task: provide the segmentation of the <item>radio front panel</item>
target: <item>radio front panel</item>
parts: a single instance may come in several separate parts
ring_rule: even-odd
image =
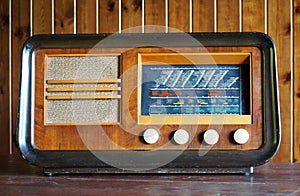
[[[113,35],[113,39],[105,43],[106,35],[90,35],[74,36],[70,35],[52,36],[37,36],[30,39],[24,46],[21,85],[19,125],[19,144],[23,154],[27,154],[30,161],[47,169],[47,173],[84,172],[119,172],[118,168],[111,169],[112,165],[94,158],[95,153],[101,157],[124,157],[115,164],[121,168],[145,168],[150,167],[152,172],[159,171],[151,166],[157,165],[157,157],[166,157],[175,153],[177,158],[161,166],[168,172],[188,172],[192,171],[202,172],[227,172],[219,168],[227,168],[229,172],[242,171],[249,171],[249,167],[263,163],[269,160],[277,150],[280,139],[279,130],[275,54],[273,43],[264,34],[248,33],[201,34],[189,34],[203,44],[196,44],[180,41],[174,44],[173,40],[182,40],[181,34],[151,34]],[[133,164],[135,158],[125,159],[140,151],[146,162]],[[81,168],[95,168],[89,171]],[[58,158],[64,156],[64,161]]]
[[[176,53],[168,49],[149,48],[93,51],[94,55],[86,52],[89,50],[61,50],[45,49],[37,51],[36,62],[36,84],[44,84],[36,86],[35,113],[35,128],[34,143],[39,149],[48,150],[114,150],[123,149],[140,150],[160,148],[167,149],[194,149],[198,150],[210,148],[218,150],[223,149],[240,149],[244,150],[257,149],[262,145],[261,92],[261,55],[259,49],[254,47],[234,48],[208,48],[202,52],[200,47],[194,49],[199,52],[190,53],[188,48],[180,48]],[[155,130],[158,135],[157,142],[149,144],[144,137],[146,129]],[[179,144],[174,141],[173,137],[177,130],[183,130],[188,140],[183,144]],[[243,129],[248,139],[243,145],[234,140],[234,132]],[[217,140],[212,146],[203,137],[208,130],[214,130],[211,134],[212,140]],[[107,137],[101,135],[106,133]]]

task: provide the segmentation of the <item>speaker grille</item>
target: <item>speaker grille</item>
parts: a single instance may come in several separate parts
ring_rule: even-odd
[[[119,60],[118,56],[48,56],[48,80],[78,80],[101,79],[118,78],[119,72]]]
[[[46,67],[45,94],[45,98],[46,102],[45,107],[45,124],[64,124],[97,123],[105,124],[118,123],[120,122],[120,91],[121,91],[119,75],[119,56],[75,56],[51,55],[46,58]]]
[[[47,123],[53,123],[57,124],[64,123],[88,123],[119,122],[118,114],[119,112],[119,101],[112,99],[102,100],[54,100],[48,101],[48,116]]]

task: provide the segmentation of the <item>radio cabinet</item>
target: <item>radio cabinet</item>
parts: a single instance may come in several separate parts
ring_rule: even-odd
[[[24,157],[32,163],[45,168],[45,173],[112,173],[127,172],[208,173],[252,173],[254,166],[267,162],[277,151],[280,141],[280,127],[275,48],[271,39],[264,34],[258,33],[198,33],[194,34],[128,34],[106,35],[39,35],[31,38],[23,45],[20,102],[18,124],[18,143]]]

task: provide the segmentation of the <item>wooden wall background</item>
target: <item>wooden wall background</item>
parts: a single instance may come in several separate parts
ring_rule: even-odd
[[[85,33],[108,33],[121,32],[131,27],[137,27],[126,32],[171,32],[168,27],[175,28],[185,32],[196,32],[253,31],[265,32],[272,37],[277,47],[280,97],[281,107],[282,139],[281,148],[273,161],[282,162],[300,162],[300,0],[0,0],[0,41],[1,45],[0,56],[0,154],[18,153],[15,143],[16,135],[16,120],[18,100],[21,46],[29,36],[36,34]],[[161,28],[148,27],[144,25],[161,25]]]

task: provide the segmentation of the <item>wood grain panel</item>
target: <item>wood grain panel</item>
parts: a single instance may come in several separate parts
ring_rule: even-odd
[[[175,0],[169,0],[168,7],[169,5],[169,10],[168,8],[169,14],[169,32],[174,32],[178,31],[189,32],[190,28],[189,26],[190,22],[190,18],[189,15],[190,11],[189,9],[190,5],[190,1],[188,0],[183,0],[179,1]]]
[[[242,6],[242,13],[243,11],[242,21],[243,25],[242,30],[246,32],[249,31],[265,32],[265,7],[264,0],[244,0]]]
[[[54,18],[55,22],[55,32],[56,34],[69,33],[74,33],[74,0],[55,0],[55,6],[54,4],[55,10],[55,14]]]
[[[294,17],[294,80],[295,78],[294,85],[294,135],[294,161],[296,162],[300,162],[300,45],[299,47],[300,39],[300,0],[295,0],[294,3],[294,11],[293,9]]]
[[[122,14],[121,12],[122,18],[122,32],[130,33],[137,32],[142,32],[142,1],[140,0],[122,0]]]
[[[214,30],[214,1],[210,0],[200,0],[198,1],[193,1],[193,32],[213,32]]]
[[[252,123],[243,123],[234,117],[235,121],[225,125],[220,126],[219,123],[210,124],[202,122],[198,127],[198,123],[190,124],[181,123],[193,116],[179,118],[168,125],[165,115],[160,116],[163,119],[161,124],[154,123],[144,124],[138,121],[139,116],[138,111],[139,106],[138,89],[141,86],[136,76],[138,75],[138,54],[142,55],[142,60],[143,64],[160,61],[156,58],[163,60],[162,62],[169,64],[174,61],[181,64],[187,64],[192,62],[186,62],[186,55],[184,58],[176,53],[172,49],[156,48],[149,48],[135,49],[131,50],[119,48],[102,49],[102,54],[111,54],[122,53],[121,80],[121,109],[120,124],[114,125],[110,125],[103,122],[102,126],[93,123],[79,124],[74,123],[66,124],[45,124],[44,117],[49,108],[45,104],[45,85],[45,74],[36,74],[35,79],[35,134],[34,139],[35,145],[41,149],[62,150],[82,150],[87,148],[92,149],[120,149],[120,146],[127,149],[151,149],[161,147],[165,149],[180,149],[187,146],[175,145],[169,141],[170,137],[175,130],[182,128],[188,131],[193,138],[192,142],[189,146],[190,149],[206,148],[207,146],[201,145],[203,132],[209,128],[215,129],[221,131],[219,143],[212,147],[215,149],[256,149],[260,147],[262,143],[262,119],[261,110],[262,106],[261,95],[261,59],[260,52],[257,48],[245,47],[241,48],[237,47],[223,47],[215,48],[181,48],[175,51],[182,53],[186,53],[198,55],[207,51],[221,55],[226,63],[249,65],[250,57],[253,64],[251,74],[253,85],[257,87],[250,90],[254,98],[251,104],[254,113]],[[36,52],[36,73],[43,73],[45,69],[44,60],[46,54],[85,54],[89,49],[42,49]],[[147,145],[140,136],[143,131],[149,128],[155,128],[161,132],[161,138],[158,143],[151,145]],[[243,128],[249,131],[251,138],[245,145],[238,145],[232,142],[231,133],[239,128]],[[210,58],[205,61],[201,58],[196,61],[200,64],[206,64]],[[213,55],[216,62],[221,60],[218,55]],[[75,82],[71,80],[62,80],[66,83]],[[165,58],[169,55],[177,56],[172,58]],[[196,56],[189,56],[195,61]],[[57,83],[58,81],[51,80],[51,83]],[[152,56],[148,53],[160,54]],[[226,118],[231,116],[226,116],[222,121]]]
[[[0,27],[1,31],[0,36],[1,49],[0,52],[0,104],[1,102],[0,109],[0,135],[1,141],[0,154],[9,154],[11,150],[10,147],[10,119],[10,104],[9,100],[10,96],[9,74],[9,0],[2,0],[0,3]]]
[[[166,14],[165,13],[165,1],[159,0],[161,1],[153,0],[145,0],[145,32],[149,33],[152,32],[165,32],[165,22],[166,24],[165,18]]]
[[[77,24],[76,25],[77,33],[96,33],[96,0],[77,0],[76,4],[77,2],[76,8],[77,8],[76,13],[77,21],[76,19]]]
[[[286,162],[291,161],[291,134],[291,117],[292,119],[291,112],[291,80],[292,76],[291,69],[291,47],[290,41],[291,37],[290,10],[290,6],[289,1],[283,0],[276,1],[268,1],[268,33],[273,39],[277,47],[277,57],[279,86],[281,115],[282,135],[281,146],[274,160],[278,162]]]
[[[18,151],[15,144],[16,138],[16,121],[18,106],[19,95],[20,67],[21,62],[20,61],[21,52],[24,41],[29,37],[30,27],[30,0],[12,0],[12,57],[12,74],[11,72],[12,78],[12,131],[13,129],[12,142],[14,143],[13,148],[13,153],[19,152]]]
[[[238,32],[239,30],[239,0],[218,0],[217,3],[217,31],[220,32]]]
[[[100,33],[114,33],[119,31],[119,1],[117,0],[99,0],[99,29]]]
[[[33,0],[33,28],[33,34],[50,34],[52,31],[52,1],[50,0]]]

